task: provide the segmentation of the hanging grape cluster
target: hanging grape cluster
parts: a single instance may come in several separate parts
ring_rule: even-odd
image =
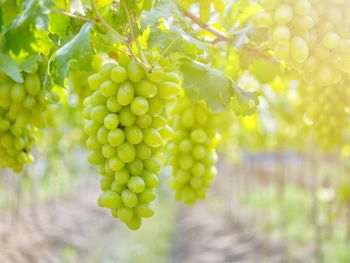
[[[258,14],[255,21],[257,26],[269,29],[269,41],[272,48],[278,58],[287,62],[287,64],[299,70],[305,81],[320,86],[325,86],[334,85],[340,82],[344,75],[350,73],[350,33],[348,29],[350,25],[350,15],[348,11],[349,3],[345,0],[337,0],[333,1],[325,0],[298,0],[294,1],[286,0],[281,1],[277,0],[259,0],[260,4],[264,8],[264,12]]]
[[[302,108],[306,122],[310,122],[309,124],[311,128],[312,136],[318,145],[324,150],[329,150],[339,145],[343,145],[346,140],[348,140],[345,135],[349,132],[349,128],[350,114],[346,106],[350,99],[350,89],[344,89],[347,81],[343,81],[334,86],[323,87],[321,93],[319,88],[311,85],[303,84],[300,88],[300,93],[303,99]]]
[[[12,168],[12,171],[19,172],[23,169],[23,165],[33,162],[33,158],[30,152],[31,148],[35,141],[35,135],[37,128],[42,128],[45,126],[44,111],[47,105],[46,94],[41,84],[39,76],[37,72],[24,74],[24,83],[19,83],[15,82],[4,74],[0,72],[0,166],[6,168]]]
[[[149,204],[156,198],[155,188],[159,185],[159,174],[162,148],[166,141],[173,137],[173,131],[167,124],[167,105],[175,99],[179,92],[179,78],[176,72],[166,72],[160,64],[151,72],[147,72],[134,60],[121,53],[117,62],[104,64],[99,71],[88,78],[89,86],[95,92],[85,100],[84,116],[87,120],[84,129],[88,137],[85,145],[90,152],[88,159],[90,163],[99,167],[102,176],[100,185],[103,192],[97,202],[102,207],[109,208],[113,216],[126,223],[129,228],[135,230],[141,226],[141,218],[151,217],[154,213]]]
[[[174,139],[167,145],[167,162],[172,166],[173,172],[173,176],[169,182],[170,186],[175,192],[176,199],[184,202],[185,204],[192,205],[199,199],[204,199],[206,196],[206,192],[217,172],[215,165],[217,161],[218,157],[215,149],[218,142],[219,136],[216,132],[215,128],[212,124],[214,115],[203,101],[198,101],[193,104],[188,98],[184,97],[177,104],[172,113],[172,123],[175,133]]]

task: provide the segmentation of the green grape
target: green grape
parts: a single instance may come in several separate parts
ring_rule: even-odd
[[[140,65],[134,60],[133,60],[128,64],[127,71],[129,80],[130,80],[135,83],[140,81],[143,77],[144,75],[144,71]]]
[[[123,130],[118,128],[113,130],[112,130],[108,132],[107,139],[108,143],[113,146],[116,147],[123,143],[125,139],[125,134]]]
[[[106,97],[111,97],[116,96],[118,91],[118,87],[114,82],[110,80],[105,80],[100,86],[99,91],[102,92],[100,93]]]
[[[138,202],[138,198],[136,194],[130,189],[131,190],[127,189],[123,191],[121,196],[123,203],[126,207],[134,207],[136,206]]]
[[[104,119],[104,125],[107,129],[111,130],[115,130],[118,126],[119,124],[119,119],[117,114],[113,113],[109,113]]]
[[[132,112],[136,115],[142,115],[146,113],[149,109],[149,105],[148,100],[142,97],[135,97],[133,101],[131,103],[130,108]]]
[[[97,166],[102,177],[100,187],[103,192],[98,201],[101,207],[109,208],[113,217],[117,218],[124,222],[130,229],[135,230],[141,226],[141,219],[153,216],[154,212],[150,207],[150,203],[156,198],[155,189],[159,184],[160,161],[162,149],[166,141],[170,139],[173,133],[167,122],[167,108],[173,98],[177,96],[179,89],[178,85],[179,79],[178,75],[163,70],[160,66],[156,65],[156,69],[151,73],[145,73],[144,69],[134,60],[124,54],[119,54],[117,63],[102,64],[98,72],[88,77],[87,81],[93,93],[84,100],[84,116],[86,120],[84,130],[87,136],[86,147],[89,151],[88,161],[92,164]],[[0,129],[6,130],[8,124],[0,122]],[[160,92],[161,96],[156,96]]]
[[[24,165],[32,163],[33,157],[30,153],[31,148],[36,141],[37,132],[37,128],[41,129],[45,127],[46,121],[44,117],[44,113],[48,103],[46,99],[47,94],[42,85],[38,70],[37,68],[30,73],[22,73],[24,81],[23,84],[18,83],[9,78],[0,70],[0,160],[0,167],[7,168],[11,168],[15,173],[22,172]],[[91,134],[93,129],[87,129]]]
[[[127,184],[128,188],[133,192],[136,193],[140,193],[144,191],[145,187],[145,183],[143,179],[141,177],[137,176],[131,176]]]
[[[169,181],[170,187],[174,190],[176,199],[180,200],[188,205],[192,205],[199,199],[203,199],[207,189],[216,175],[211,172],[217,160],[215,150],[217,133],[215,129],[216,127],[214,122],[216,117],[209,109],[204,102],[200,101],[193,103],[186,97],[182,97],[173,110],[172,116],[172,121],[175,131],[175,135],[172,141],[167,144],[167,163],[171,165],[173,170],[173,176]],[[150,165],[145,165],[145,169],[150,169]]]
[[[135,145],[140,143],[143,139],[143,133],[141,129],[137,126],[133,126],[126,128],[126,133],[125,131],[126,136],[126,140],[131,144],[133,144]]]
[[[118,153],[118,157],[123,161],[126,163],[133,161],[136,155],[136,153],[135,149],[133,145],[128,143],[129,142],[123,142],[117,149]]]
[[[127,71],[124,67],[120,66],[115,66],[111,71],[111,80],[117,83],[121,83],[127,80]]]
[[[118,103],[123,106],[129,105],[132,101],[134,97],[134,89],[133,85],[129,82],[124,82],[124,83],[120,85],[117,95]]]
[[[143,80],[137,84],[135,88],[135,92],[138,96],[146,98],[150,98],[154,97],[157,93],[157,89],[156,85],[152,82],[148,80]]]

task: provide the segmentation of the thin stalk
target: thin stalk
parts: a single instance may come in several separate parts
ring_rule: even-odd
[[[109,32],[113,34],[118,41],[126,43],[126,38],[114,29],[108,22],[104,20],[102,16],[99,12],[95,2],[94,0],[90,0],[92,8],[97,18],[97,21],[101,23]]]

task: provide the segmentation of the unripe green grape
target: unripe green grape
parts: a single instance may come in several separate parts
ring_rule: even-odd
[[[102,105],[103,107],[106,104],[107,98],[101,94],[100,90],[98,90],[94,92],[90,97],[90,103],[94,106]]]
[[[135,92],[138,96],[146,98],[150,98],[154,97],[157,93],[157,89],[156,85],[152,82],[147,80],[141,80],[135,87]]]
[[[162,145],[162,139],[158,131],[152,128],[147,128],[143,130],[144,136],[143,140],[144,142],[144,143],[153,148],[158,147]]]
[[[137,159],[138,158],[142,160],[145,160],[149,158],[150,157],[152,152],[151,153],[151,148],[147,145],[143,143],[141,143],[135,146],[136,152]]]
[[[111,113],[107,115],[104,119],[104,125],[107,129],[112,130],[116,129],[117,128],[119,124],[119,120],[118,115],[114,113]]]
[[[119,217],[121,221],[126,222],[130,222],[132,219],[134,215],[134,210],[131,208],[127,207],[123,207],[119,209],[118,210],[118,217]]]
[[[160,115],[161,115],[162,112],[164,107],[163,103],[161,98],[157,97],[156,97],[149,99],[149,106],[148,115],[149,113],[152,117],[156,117]]]
[[[115,179],[118,185],[122,185],[127,184],[128,181],[130,177],[130,175],[127,169],[123,169],[118,171],[117,171],[115,175]]]
[[[105,80],[100,86],[99,91],[100,89],[101,94],[105,96],[106,97],[112,97],[117,95],[118,91],[118,87],[113,81],[109,80]]]
[[[129,107],[124,107],[120,110],[119,115],[120,124],[126,127],[130,127],[131,126],[135,123],[136,119],[136,117],[134,113],[132,113]]]
[[[136,119],[135,124],[141,128],[146,128],[150,127],[153,121],[152,117],[148,114],[143,114],[145,115],[136,116]]]
[[[128,64],[127,71],[129,80],[130,80],[135,83],[140,81],[143,77],[144,75],[144,71],[142,67],[134,60],[133,60]]]
[[[109,130],[107,129],[103,126],[101,126],[98,131],[97,133],[97,137],[96,137],[98,142],[102,144],[106,144],[107,143],[108,133],[109,135]]]
[[[123,106],[129,105],[132,101],[134,97],[134,89],[131,83],[129,82],[125,82],[121,84],[118,90],[118,91],[117,95],[118,103]]]
[[[154,188],[158,186],[159,182],[159,180],[158,176],[150,171],[146,170],[144,170],[141,175],[140,175],[144,182],[146,186],[146,187],[150,188]]]
[[[139,201],[141,202],[148,203],[154,201],[156,198],[156,194],[154,190],[155,189],[150,188],[146,188],[143,192],[139,194]]]
[[[97,140],[95,137],[89,137],[86,142],[86,148],[89,150],[96,150],[94,151],[100,150],[102,146],[101,145]]]
[[[127,164],[127,167],[131,175],[133,175],[137,176],[141,174],[143,170],[144,165],[143,164],[142,160],[137,158],[135,159],[131,162]]]
[[[118,151],[118,155],[119,159],[120,159],[126,163],[128,163],[134,160],[136,155],[136,153],[135,149],[133,145],[128,143],[129,142],[123,142],[122,144],[118,146],[117,151]]]
[[[117,156],[113,156],[113,157],[109,159],[109,165],[110,169],[116,172],[117,172],[124,168],[125,164],[124,162],[120,160]]]
[[[153,156],[145,160],[144,161],[144,165],[145,169],[149,170],[150,171],[155,172],[159,171],[159,170],[161,166],[161,164],[160,159],[154,156]]]
[[[205,141],[207,137],[205,132],[201,129],[197,129],[193,130],[190,134],[190,137],[193,142],[196,143],[201,143],[205,142]]]
[[[275,11],[274,17],[274,21],[279,24],[282,25],[284,25],[288,23],[292,20],[293,16],[293,9],[288,5],[280,5]]]
[[[117,83],[121,83],[127,80],[127,71],[124,67],[120,66],[115,66],[111,71],[111,80]]]
[[[108,132],[107,139],[108,143],[113,146],[116,147],[123,143],[125,139],[125,134],[122,129],[118,129],[120,128],[116,129],[115,129]]]
[[[130,190],[135,193],[140,193],[144,191],[146,185],[145,184],[144,180],[139,176],[133,176],[128,180],[127,185]]]
[[[109,111],[108,110],[105,106],[101,105],[97,105],[99,106],[96,106],[91,110],[90,115],[91,120],[95,122],[93,123],[99,124],[103,124],[104,122],[104,118],[108,115]]]
[[[135,214],[140,217],[144,218],[148,218],[153,216],[154,215],[154,211],[148,204],[144,203],[139,203],[135,208]]]
[[[100,187],[102,191],[107,191],[111,186],[114,180],[114,176],[103,176],[100,183]]]
[[[158,89],[157,95],[161,98],[166,99],[170,99],[175,97],[179,95],[180,91],[179,87],[176,83],[172,82],[160,82],[157,86],[157,91]]]
[[[102,147],[102,153],[105,158],[112,158],[112,157],[117,155],[117,149],[114,147],[108,144],[104,144]]]
[[[130,106],[130,108],[133,113],[138,116],[143,115],[149,110],[149,105],[148,100],[142,97],[135,97],[131,103]]]
[[[114,112],[119,112],[119,110],[123,107],[119,104],[117,96],[113,97],[108,98],[106,106],[109,111]]]
[[[27,74],[25,79],[24,84],[26,90],[30,95],[35,96],[39,94],[41,89],[41,83],[38,75],[34,73],[35,74]]]
[[[88,82],[91,89],[95,91],[96,90],[98,90],[103,81],[103,80],[100,74],[96,73],[97,74],[94,74],[88,77]]]
[[[134,216],[128,223],[127,221],[127,225],[129,229],[134,230],[138,230],[141,226],[141,218],[137,216]]]
[[[131,126],[131,127],[126,128],[125,135],[126,133],[126,139],[130,144],[134,144],[135,145],[140,143],[143,139],[143,133],[141,129],[139,127],[135,126]]]
[[[23,101],[25,99],[26,95],[26,91],[23,85],[21,84],[15,83],[17,84],[14,84],[11,90],[11,98],[13,101],[18,103]]]
[[[158,116],[154,118],[153,117],[152,123],[152,127],[158,130],[161,128],[163,128],[166,124],[166,119],[162,116]]]
[[[136,206],[138,202],[138,198],[137,195],[133,192],[127,189],[122,192],[121,197],[123,203],[126,207],[130,207],[131,208]]]

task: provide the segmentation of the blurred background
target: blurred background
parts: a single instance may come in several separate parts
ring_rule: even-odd
[[[78,97],[74,91],[58,105],[51,105],[47,115],[50,126],[39,133],[39,139],[34,152],[36,161],[25,169],[23,173],[14,175],[8,170],[0,170],[0,262],[131,262],[163,263],[170,262],[235,262],[239,263],[262,262],[350,263],[350,177],[349,146],[345,138],[340,141],[330,133],[320,142],[316,140],[320,130],[308,124],[307,115],[300,107],[302,99],[297,96],[298,86],[293,81],[279,80],[263,85],[246,72],[238,83],[246,89],[261,91],[260,102],[256,113],[251,116],[238,117],[228,112],[221,114],[222,143],[219,147],[218,175],[215,179],[206,199],[191,207],[175,202],[166,182],[171,172],[166,166],[162,170],[155,217],[145,220],[141,229],[135,232],[129,230],[106,211],[97,206],[99,191],[99,172],[87,163],[87,154],[83,147],[84,136],[81,127],[82,120]],[[318,106],[316,102],[307,106]],[[341,134],[347,134],[345,127]]]

